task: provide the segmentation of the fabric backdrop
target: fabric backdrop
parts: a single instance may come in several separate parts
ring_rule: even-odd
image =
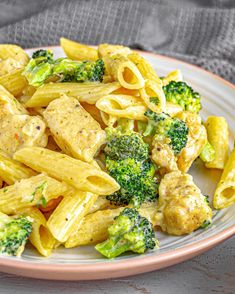
[[[103,42],[107,42],[123,44],[136,48],[147,50],[175,57],[201,66],[235,83],[235,0],[103,0],[42,0],[38,1],[24,0],[14,0],[4,1],[0,0],[0,43],[17,43],[25,48],[59,44],[59,40],[61,36],[89,44],[97,44]]]

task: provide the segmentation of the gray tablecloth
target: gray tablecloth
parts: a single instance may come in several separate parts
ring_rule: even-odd
[[[9,0],[0,2],[0,43],[16,43],[26,48],[44,45],[54,45],[59,43],[59,38],[63,36],[89,44],[97,44],[101,42],[119,43],[176,57],[201,66],[235,83],[235,0],[229,0],[76,0],[42,0],[38,1],[28,0]]]

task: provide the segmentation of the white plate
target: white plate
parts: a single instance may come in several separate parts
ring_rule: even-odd
[[[114,260],[107,260],[103,258],[90,246],[71,249],[66,249],[62,247],[55,250],[51,257],[47,259],[39,256],[34,249],[30,247],[26,249],[21,259],[4,257],[0,258],[1,270],[6,272],[19,274],[31,277],[50,279],[78,280],[93,279],[98,279],[131,275],[165,267],[185,260],[207,250],[218,243],[235,234],[235,204],[231,207],[220,211],[214,211],[213,225],[204,230],[198,230],[191,234],[186,236],[178,237],[169,236],[163,233],[157,232],[157,236],[160,242],[160,249],[140,256],[132,254],[122,256]],[[203,108],[201,112],[202,117],[205,118],[210,115],[216,115],[223,116],[227,119],[230,129],[230,141],[231,147],[234,140],[234,131],[235,119],[234,115],[235,107],[235,86],[216,76],[204,70],[186,63],[170,58],[145,52],[140,53],[149,60],[156,70],[158,75],[162,76],[174,69],[179,69],[182,71],[185,81],[189,83],[192,87],[202,95],[202,102]],[[198,159],[194,164],[190,171],[203,193],[212,196],[220,176],[220,172],[204,168]],[[60,47],[49,47],[53,51],[56,58],[65,56]],[[36,49],[30,49],[26,51],[30,54]]]

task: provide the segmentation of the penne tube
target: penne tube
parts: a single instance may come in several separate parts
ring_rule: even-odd
[[[26,102],[26,107],[35,107],[46,106],[52,101],[58,98],[63,94],[77,98],[81,102],[85,102],[91,104],[95,104],[98,99],[111,93],[121,87],[118,82],[109,83],[103,84],[105,83],[98,83],[92,82],[94,83],[51,83],[45,84],[37,89],[33,96]]]
[[[89,210],[88,214],[94,213],[95,212],[99,210],[110,209],[117,208],[113,203],[112,205],[110,201],[106,199],[106,196],[99,196],[93,205]]]
[[[22,76],[23,69],[17,69],[7,74],[0,76],[0,85],[1,85],[13,95],[17,97],[21,95],[22,94],[24,89],[27,87],[28,83],[24,76]]]
[[[20,163],[14,160],[9,157],[2,151],[0,151],[0,178],[9,185],[11,185],[20,180],[23,179],[29,178],[36,175],[36,172]]]
[[[110,127],[114,126],[114,125],[117,121],[118,118],[116,116],[110,115],[109,114],[102,111],[100,111],[100,113],[102,120],[105,125]]]
[[[25,207],[29,207],[42,204],[44,206],[52,199],[57,198],[57,197],[66,193],[69,188],[66,184],[58,181],[44,174],[40,174],[30,178],[21,180],[12,185],[8,186],[4,188],[0,189],[0,211],[7,214],[13,214]]]
[[[137,53],[132,53],[127,56],[129,60],[130,60],[136,65],[144,79],[147,80],[153,81],[155,83],[159,84],[160,86],[162,85],[162,81],[161,80],[156,73],[153,67],[152,66],[147,60]]]
[[[105,143],[106,138],[106,134],[104,130],[102,130],[98,122],[94,120],[92,116],[85,110],[75,98],[64,96],[51,102],[43,114],[47,124],[56,142],[64,153],[73,157],[89,162],[93,161],[93,158],[102,145]]]
[[[56,240],[55,239],[52,235],[47,227],[46,220],[44,216],[37,207],[29,207],[21,210],[20,213],[24,214],[32,218],[33,219],[32,228],[33,226],[32,232],[29,238],[29,240],[31,243],[38,251],[42,256],[47,257],[51,255],[52,251],[56,244]]]
[[[114,218],[122,212],[125,207],[119,207],[121,208],[103,210],[97,211],[84,217],[83,221],[79,229],[75,233],[70,236],[65,244],[65,248],[70,248],[78,246],[85,245],[95,244],[104,241],[108,236],[108,228],[113,222]],[[151,222],[155,220],[156,206],[152,207],[140,208],[139,211],[140,215],[145,217]]]
[[[89,60],[94,61],[98,59],[98,54],[97,49],[95,49],[86,45],[78,43],[74,41],[64,38],[60,38],[60,44],[68,58],[72,59],[73,60],[85,61]]]
[[[69,195],[65,196],[50,216],[47,222],[47,226],[52,234],[55,238],[57,240],[61,242],[65,242],[69,237],[72,231],[77,229],[82,219],[89,211],[95,202],[98,196],[95,194],[89,192],[79,191],[75,191]]]
[[[147,106],[148,108],[157,113],[160,113],[164,111],[166,107],[166,99],[161,85],[155,82],[150,80],[146,80],[145,87],[144,87],[138,91],[140,91],[140,96],[141,98]]]
[[[29,147],[21,149],[15,153],[14,158],[30,167],[39,172],[45,172],[49,175],[59,180],[66,182],[74,187],[79,190],[86,191],[94,193],[94,191],[99,195],[109,195],[115,192],[120,188],[117,182],[110,176],[106,173],[85,162],[75,159],[63,154],[42,148],[36,147]]]
[[[223,169],[225,165],[228,158],[229,148],[229,136],[228,125],[226,119],[223,117],[211,116],[207,118],[205,125],[205,126],[207,130],[207,134],[209,143],[211,144],[215,151],[215,157],[212,161],[205,164],[207,168],[212,168]]]
[[[144,114],[147,110],[147,108],[138,97],[127,95],[115,95],[111,94],[103,97],[96,102],[96,107],[103,112],[104,112],[114,117],[120,118],[127,118],[137,120],[146,120],[146,118]]]
[[[145,83],[144,79],[136,65],[132,62],[126,57],[122,55],[115,55],[105,60],[105,65],[107,66],[108,70],[113,78],[121,84],[124,88],[131,89],[139,89],[144,87]]]
[[[100,58],[104,58],[105,57],[119,54],[122,55],[127,56],[127,55],[132,53],[131,49],[128,47],[123,46],[121,45],[117,45],[109,44],[103,43],[105,44],[100,44],[98,47],[98,54]]]
[[[171,116],[173,117],[177,115],[178,114],[183,111],[182,107],[181,106],[170,102],[166,102],[165,114],[166,113],[167,113]]]
[[[165,86],[171,82],[172,81],[178,82],[183,81],[183,77],[182,74],[180,70],[175,70],[173,71],[172,71],[165,76],[162,80],[162,85]]]
[[[29,113],[27,111],[16,98],[1,85],[0,86],[0,119],[1,119],[7,115],[12,114],[25,114]]]
[[[5,60],[10,58],[19,62],[19,65],[23,66],[27,64],[29,60],[29,58],[26,52],[20,47],[16,45],[12,44],[0,44],[0,58],[1,60]]]
[[[216,189],[215,192],[213,200],[213,205],[215,209],[222,209],[231,205],[235,202],[235,149],[233,149],[226,164],[219,183],[218,184]]]

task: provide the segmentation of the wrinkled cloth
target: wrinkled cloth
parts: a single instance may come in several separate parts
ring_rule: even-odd
[[[25,48],[59,44],[59,38],[63,36],[83,43],[92,44],[107,42],[121,44],[170,56],[196,64],[217,74],[234,83],[235,83],[235,0],[229,0],[109,0],[42,0],[38,1],[24,0],[10,0],[8,1],[0,1],[0,43],[16,43]]]

